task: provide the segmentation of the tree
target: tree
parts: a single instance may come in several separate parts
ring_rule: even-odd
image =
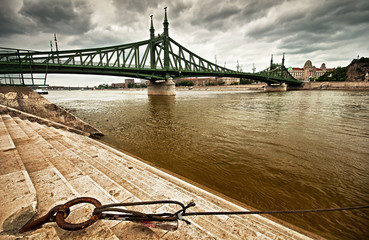
[[[316,81],[345,81],[347,77],[347,67],[338,67],[332,71],[327,72],[323,75],[319,77]]]
[[[182,81],[178,83],[176,83],[176,86],[192,86],[195,84],[191,81]]]

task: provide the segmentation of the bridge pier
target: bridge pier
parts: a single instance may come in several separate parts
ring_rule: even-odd
[[[151,96],[174,96],[176,95],[175,88],[175,83],[174,83],[172,78],[167,79],[169,80],[159,80],[155,82],[150,82],[148,86],[148,95]]]
[[[264,87],[264,92],[286,92],[287,90],[287,84],[283,83],[284,84],[268,85]]]

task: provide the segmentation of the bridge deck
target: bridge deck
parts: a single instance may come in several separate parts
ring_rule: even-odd
[[[44,214],[54,206],[80,196],[89,196],[98,199],[104,204],[112,203],[170,199],[187,203],[193,200],[197,205],[191,211],[244,211],[244,208],[140,161],[139,160],[88,137],[53,127],[53,123],[42,124],[10,115],[3,105],[0,109],[0,159],[1,165],[0,178],[2,197],[0,201],[0,231],[5,239],[27,238],[72,239],[100,238],[109,239],[251,239],[309,239],[309,237],[261,216],[250,216],[186,217],[194,224],[188,225],[180,221],[178,231],[170,232],[127,222],[101,220],[85,230],[72,232],[64,231],[57,227],[55,223],[47,224],[37,230],[21,235],[13,233],[35,214],[39,216]],[[71,214],[71,221],[79,221],[91,211],[91,205],[82,206],[75,211],[79,214]],[[174,210],[158,206],[150,210],[146,207],[135,208],[136,210],[149,212]]]

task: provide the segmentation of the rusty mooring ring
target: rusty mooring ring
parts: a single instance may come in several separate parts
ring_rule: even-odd
[[[101,213],[93,213],[93,214],[90,219],[84,222],[80,223],[69,223],[65,221],[66,215],[62,212],[58,212],[56,215],[55,220],[59,227],[63,229],[71,231],[80,230],[88,227],[94,223],[101,217]],[[96,207],[100,207],[102,204],[96,199],[89,197],[82,197],[71,200],[64,204],[65,207],[69,208],[74,205],[82,203],[88,203],[92,204]]]

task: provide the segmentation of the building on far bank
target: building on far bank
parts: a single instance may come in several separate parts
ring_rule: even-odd
[[[226,77],[220,77],[216,80],[218,80],[218,82],[224,82],[226,86],[227,85],[238,84],[240,83],[240,78]]]
[[[130,84],[134,84],[135,82],[135,80],[133,79],[125,79],[125,86],[129,87],[127,86]]]
[[[126,84],[124,83],[113,83],[110,85],[114,88],[125,88]]]
[[[313,66],[311,61],[307,60],[305,63],[303,68],[291,67],[288,68],[288,70],[294,78],[301,81],[308,82],[313,81],[317,79],[321,76],[328,71],[331,71],[335,69],[333,68],[326,68],[325,63],[322,63],[320,68],[315,68],[317,67]]]
[[[176,83],[178,83],[182,81],[192,81],[194,86],[199,86],[216,85],[219,83],[225,82],[224,83],[224,85],[230,85],[233,83],[239,83],[240,81],[240,79],[238,78],[224,77],[195,77],[191,78],[184,78],[175,80]]]
[[[189,81],[193,82],[193,85],[196,86],[205,86],[210,84],[211,83],[217,84],[217,79],[214,77],[194,77],[192,78],[186,78],[178,79],[174,80],[175,83],[179,83],[183,81]]]

